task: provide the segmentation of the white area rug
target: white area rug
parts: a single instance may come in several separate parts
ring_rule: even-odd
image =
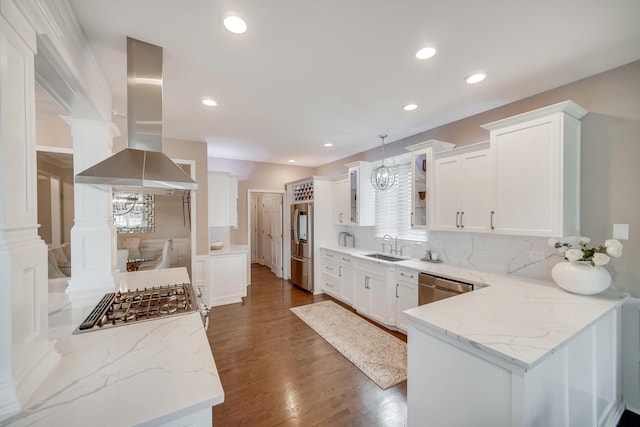
[[[331,301],[324,301],[317,303],[294,307],[289,309],[295,314],[371,379],[381,388],[385,389],[405,380],[407,376],[407,344],[351,312]]]

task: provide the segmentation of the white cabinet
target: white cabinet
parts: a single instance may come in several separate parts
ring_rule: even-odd
[[[323,249],[321,251],[321,287],[324,292],[348,304],[352,304],[354,288],[352,259],[351,256],[340,252]]]
[[[561,103],[481,126],[490,131],[492,170],[492,184],[493,226],[496,233],[536,236],[556,236],[579,235],[580,149],[581,118],[588,112],[570,100]]]
[[[621,388],[620,349],[620,306],[600,316],[597,320],[556,348],[534,365],[526,368],[501,358],[477,345],[473,344],[410,318],[408,336],[408,387],[407,392],[408,426],[509,426],[514,427],[537,426],[615,426],[623,409]],[[464,402],[464,410],[460,410],[460,402]]]
[[[237,178],[226,173],[209,171],[208,176],[208,227],[228,226],[237,227],[238,223],[237,207],[238,189],[238,183]]]
[[[413,229],[425,229],[429,227],[432,216],[433,202],[433,155],[440,152],[450,150],[456,145],[436,140],[431,140],[406,147],[406,150],[411,151],[412,159],[411,207],[411,224]]]
[[[349,191],[349,177],[341,177],[333,182],[332,202],[333,200],[332,209],[332,213],[333,223],[337,225],[345,225],[350,223],[350,214]]]
[[[354,294],[353,307],[360,313],[382,324],[389,325],[395,325],[394,296],[394,288],[389,285],[393,283],[395,270],[395,266],[389,266],[385,264],[372,261],[367,261],[359,259],[354,259]]]
[[[246,297],[247,293],[248,277],[247,278],[248,264],[247,250],[238,252],[218,253],[210,255],[208,296],[207,300],[210,307],[233,303],[242,302],[242,298]]]
[[[348,207],[349,209],[347,225],[371,226],[375,225],[375,189],[371,183],[370,179],[372,170],[370,163],[360,161],[347,164],[348,170]]]
[[[395,313],[396,327],[406,333],[408,329],[408,321],[403,311],[413,308],[418,306],[418,272],[414,270],[398,267],[396,271],[395,298]]]
[[[478,232],[491,231],[491,200],[490,196],[491,180],[490,157],[487,143],[480,143],[460,148],[437,156],[435,163],[435,223],[432,229],[453,231],[457,230]]]

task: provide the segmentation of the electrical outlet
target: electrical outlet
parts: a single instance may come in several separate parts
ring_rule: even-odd
[[[542,251],[533,250],[529,251],[529,259],[535,261],[540,261],[545,259],[545,253]]]
[[[613,231],[612,236],[614,239],[623,240],[628,240],[629,238],[629,224],[613,224]]]

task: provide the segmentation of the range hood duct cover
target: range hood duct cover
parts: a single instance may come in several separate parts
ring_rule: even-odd
[[[128,148],[117,153],[76,175],[75,182],[100,186],[110,186],[113,190],[130,192],[164,194],[169,194],[178,191],[197,190],[197,183],[166,155],[162,151],[162,48],[154,45],[127,37],[127,102]]]

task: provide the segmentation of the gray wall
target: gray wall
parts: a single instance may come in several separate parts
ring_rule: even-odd
[[[385,151],[389,157],[403,152],[405,146],[431,139],[438,139],[462,146],[488,140],[489,134],[479,125],[570,99],[587,109],[590,113],[582,119],[582,160],[581,211],[582,233],[592,238],[594,243],[599,243],[611,237],[613,223],[630,224],[630,240],[622,242],[624,246],[624,256],[614,260],[606,267],[612,274],[615,287],[640,298],[640,173],[640,60],[627,65],[458,121],[389,144]],[[334,176],[346,173],[345,163],[356,160],[379,160],[381,151],[377,148],[316,168],[314,174]]]

